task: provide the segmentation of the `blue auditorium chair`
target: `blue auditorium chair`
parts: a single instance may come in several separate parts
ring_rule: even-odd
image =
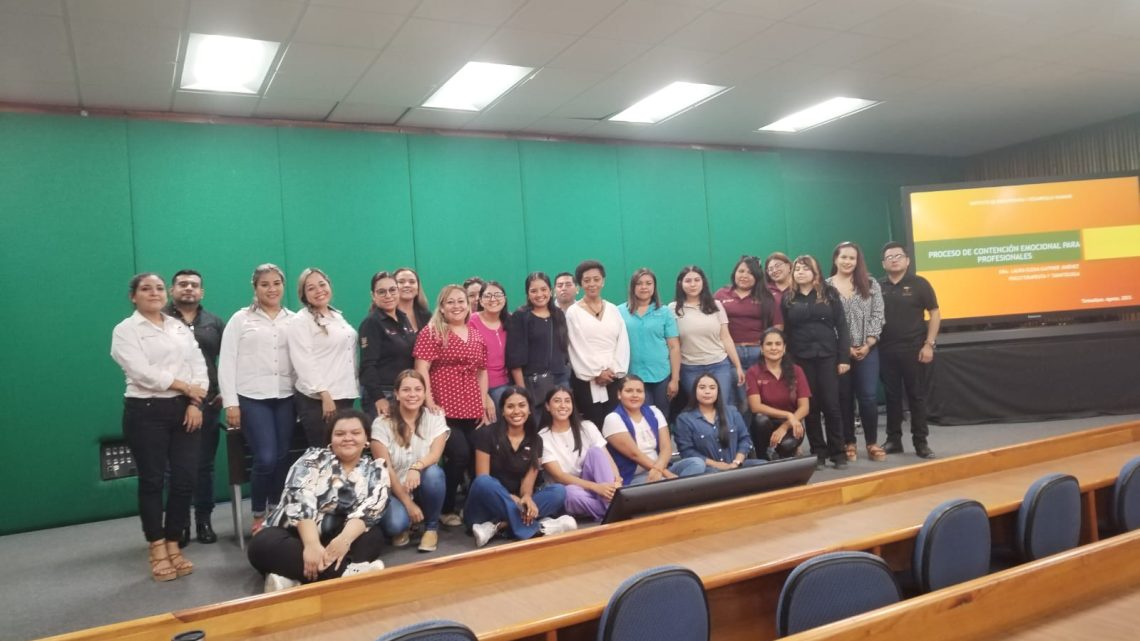
[[[927,517],[916,539],[912,566],[914,585],[919,592],[925,593],[983,576],[989,571],[991,560],[991,538],[989,518],[985,507],[977,501],[964,499],[953,499],[940,504]]]
[[[467,627],[457,622],[445,620],[430,620],[401,628],[388,633],[380,637],[377,641],[477,641],[476,635]]]
[[[709,610],[703,585],[699,577],[689,569],[677,566],[661,566],[638,573],[629,578],[618,587],[604,610],[598,626],[598,641],[656,641],[666,639],[670,641],[708,641],[710,634]]]
[[[1122,468],[1114,485],[1111,508],[1113,533],[1122,533],[1131,531],[1140,527],[1140,457],[1136,457],[1127,462]]]
[[[1079,543],[1081,523],[1080,491],[1077,479],[1068,474],[1051,474],[1034,481],[1025,495],[1018,513],[1016,539],[1017,551],[1022,561],[1032,561],[1076,547]]]
[[[825,554],[808,560],[796,567],[785,582],[779,597],[777,609],[777,636],[783,637],[870,611],[898,602],[901,597],[899,587],[890,568],[881,558],[869,553],[851,551]]]

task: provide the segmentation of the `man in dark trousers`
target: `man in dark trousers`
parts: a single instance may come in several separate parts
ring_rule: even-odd
[[[217,536],[212,528],[211,517],[214,506],[214,462],[219,440],[221,399],[218,393],[217,362],[225,323],[221,319],[202,308],[201,303],[204,293],[201,274],[195,270],[183,269],[174,274],[171,281],[172,299],[163,312],[168,315],[183,322],[193,333],[206,362],[208,370],[209,386],[202,408],[203,415],[200,444],[201,448],[198,454],[198,474],[193,496],[197,538],[200,543],[213,543],[217,541]],[[180,541],[182,547],[190,542],[190,527],[183,531]]]
[[[902,441],[903,399],[904,390],[910,412],[911,435],[917,456],[928,460],[936,455],[929,446],[926,406],[927,367],[933,360],[937,334],[940,327],[941,317],[935,292],[926,278],[909,273],[910,259],[907,248],[899,242],[888,242],[882,249],[882,264],[887,275],[880,280],[885,308],[885,320],[878,346],[880,354],[880,376],[884,386],[887,408],[887,438],[883,445],[886,453],[903,453]]]

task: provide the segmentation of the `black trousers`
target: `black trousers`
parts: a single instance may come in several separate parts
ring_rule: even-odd
[[[310,447],[322,447],[327,444],[325,432],[328,426],[323,414],[322,405],[320,399],[313,399],[301,393],[294,393],[294,399],[297,416],[300,421],[305,432],[306,438]],[[334,399],[336,409],[351,409],[354,405],[356,399]]]
[[[926,407],[927,365],[919,362],[917,358],[922,345],[885,346],[880,343],[880,377],[883,384],[886,399],[887,417],[886,426],[887,440],[898,443],[902,442],[903,401],[904,393],[910,412],[910,422],[912,441],[915,447],[927,445],[929,432]]]
[[[804,437],[796,438],[793,431],[789,429],[781,441],[773,448],[770,444],[772,434],[779,425],[776,421],[766,415],[757,413],[753,415],[749,428],[758,459],[775,460],[794,457],[797,449],[802,443]]]
[[[571,376],[570,383],[574,398],[575,408],[582,418],[592,421],[600,430],[607,415],[614,410],[618,402],[617,396],[621,383],[617,380],[607,385],[608,400],[600,403],[594,403],[590,390],[591,382],[581,380],[575,376]]]
[[[837,360],[835,356],[818,358],[797,358],[796,362],[804,372],[811,392],[809,412],[805,420],[805,429],[812,453],[819,459],[829,458],[835,461],[845,460],[842,420],[839,403]],[[826,437],[824,430],[826,424]]]
[[[195,516],[200,522],[204,521],[208,522],[215,506],[214,473],[216,455],[219,443],[221,428],[219,421],[220,413],[220,407],[213,405],[204,405],[200,441],[200,448],[197,471],[197,479],[193,496],[193,501]]]
[[[445,421],[451,430],[446,442],[443,457],[443,464],[446,486],[442,510],[444,514],[456,513],[456,502],[458,488],[463,485],[468,474],[474,479],[474,451],[473,434],[480,419],[459,419],[449,418]]]
[[[196,477],[201,435],[200,429],[188,433],[183,425],[187,403],[185,397],[144,399],[125,398],[122,426],[124,434],[138,470],[138,502],[143,531],[148,542],[163,540],[178,540],[183,529],[189,525],[189,511]],[[164,510],[163,497],[167,476],[169,469],[169,484]]]
[[[248,559],[253,567],[264,574],[277,574],[293,580],[305,582],[303,554],[304,544],[296,528],[266,527],[251,539],[247,552]],[[370,562],[379,558],[384,542],[383,536],[380,526],[375,526],[364,532],[352,543],[340,567],[330,566],[319,574],[317,581],[340,577],[350,563]],[[321,541],[327,545],[328,541]]]

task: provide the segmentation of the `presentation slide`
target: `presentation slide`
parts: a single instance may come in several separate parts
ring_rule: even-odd
[[[944,320],[1020,316],[1138,306],[1140,291],[1140,178],[1128,176],[993,186],[930,190],[916,189],[909,192],[910,226],[914,250],[912,261],[917,272],[933,283]]]

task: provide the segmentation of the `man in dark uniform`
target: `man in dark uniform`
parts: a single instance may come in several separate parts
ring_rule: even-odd
[[[192,331],[207,364],[209,380],[209,388],[202,407],[203,417],[202,422],[197,480],[193,495],[197,538],[200,543],[213,543],[217,541],[217,536],[212,528],[211,517],[214,506],[214,462],[219,440],[221,399],[218,393],[217,362],[225,323],[218,317],[203,309],[201,303],[204,293],[201,274],[196,271],[184,268],[173,275],[171,282],[172,298],[164,313],[184,323]],[[190,527],[183,531],[180,541],[182,547],[190,542]]]
[[[939,331],[941,317],[935,292],[927,279],[909,273],[910,260],[907,248],[899,242],[888,242],[882,249],[882,264],[887,275],[880,280],[885,308],[885,320],[878,346],[881,361],[880,376],[884,386],[887,408],[887,438],[883,445],[886,453],[900,453],[904,451],[902,443],[903,395],[905,391],[910,413],[911,435],[916,454],[921,458],[928,459],[936,457],[928,443],[925,389],[928,365],[934,358],[935,340]]]

